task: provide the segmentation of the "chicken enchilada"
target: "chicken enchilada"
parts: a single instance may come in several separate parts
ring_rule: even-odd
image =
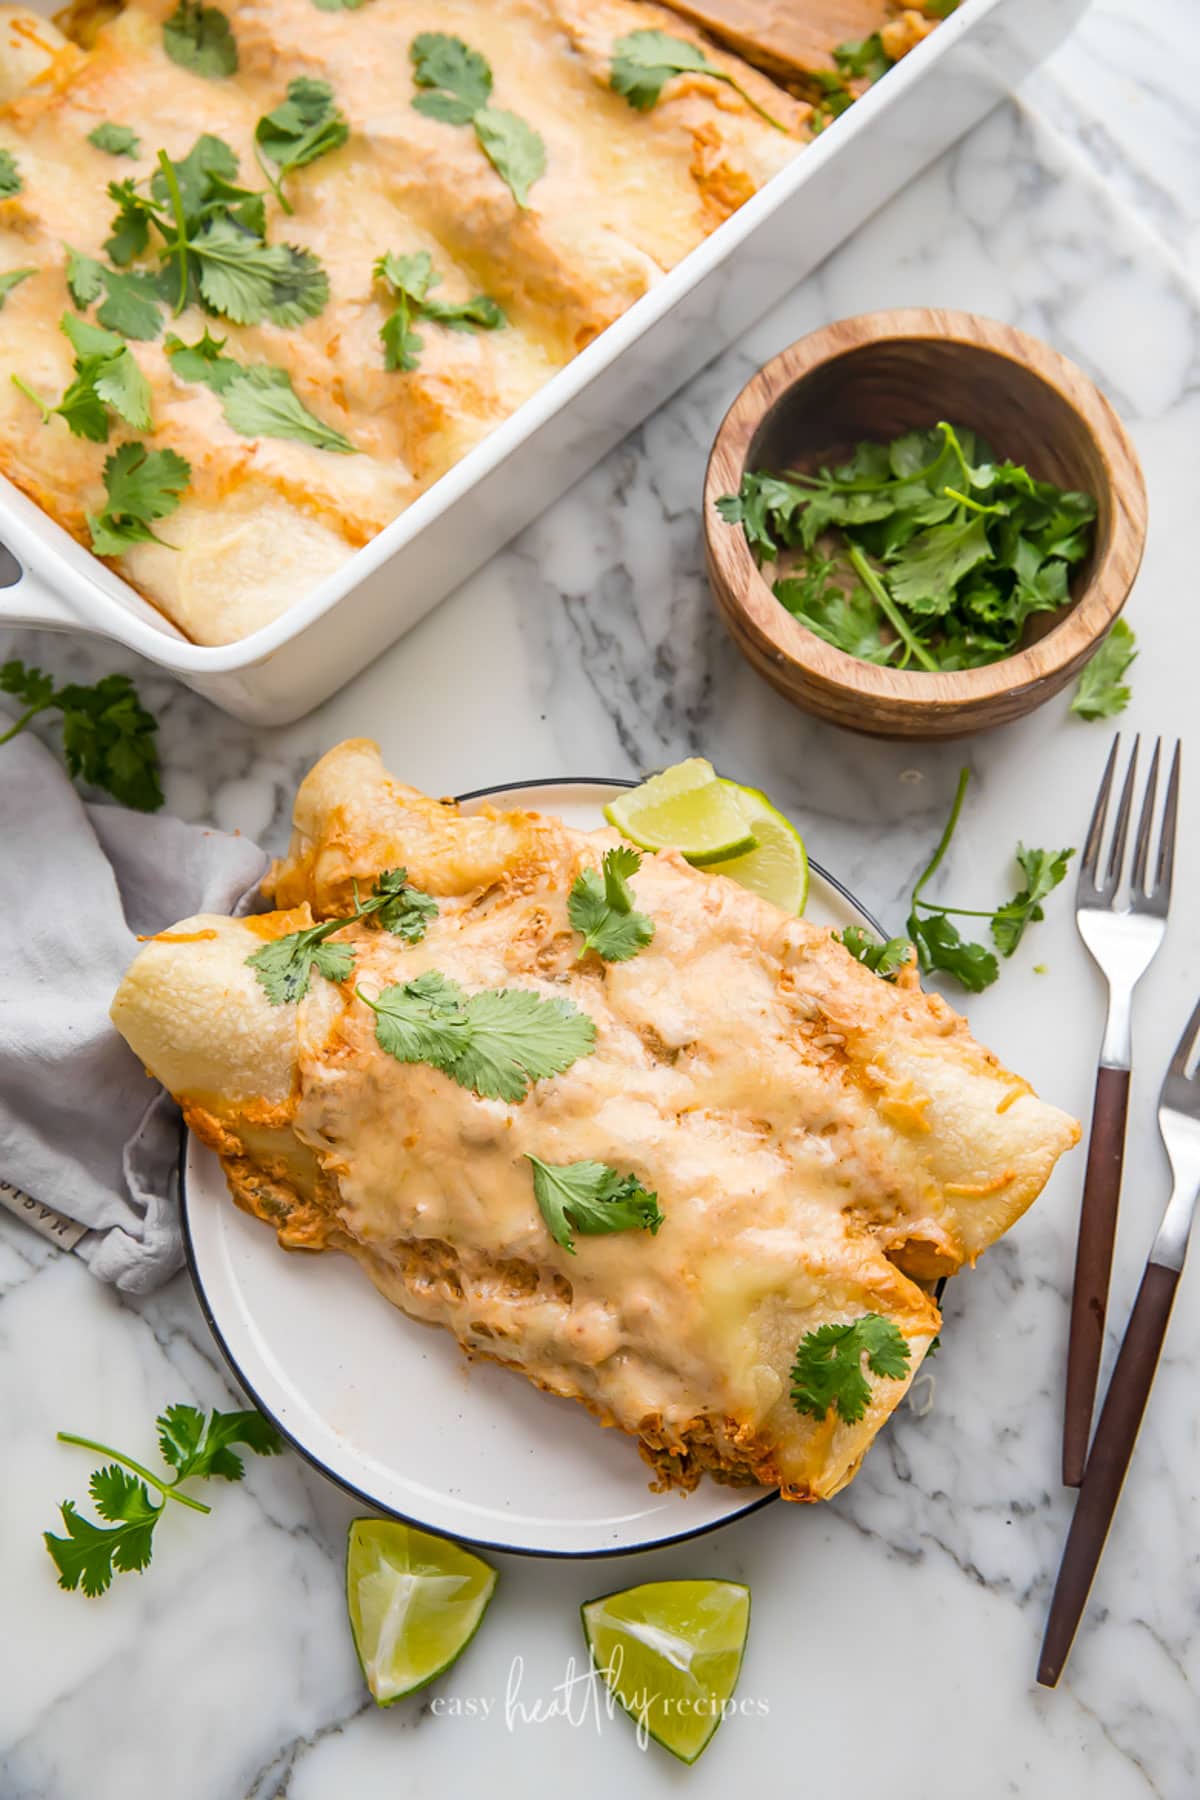
[[[536,812],[462,814],[388,777],[372,744],[353,740],[326,755],[299,790],[291,851],[268,879],[269,914],[187,919],[144,947],[117,994],[112,1018],[149,1070],[180,1099],[191,1128],[219,1153],[235,1201],[273,1227],[285,1248],[346,1251],[393,1303],[633,1436],[662,1484],[693,1487],[702,1475],[765,1484],[798,1501],[837,1493],[907,1389],[940,1325],[928,1283],[975,1260],[1034,1199],[1078,1128],[974,1042],[964,1022],[906,972],[894,985],[864,969],[830,933],[667,851],[637,859],[613,832],[580,833]],[[607,928],[595,920],[618,857],[633,901]]]

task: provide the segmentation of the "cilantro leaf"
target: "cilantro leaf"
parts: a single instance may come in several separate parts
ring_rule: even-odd
[[[400,302],[381,328],[379,335],[385,347],[385,366],[390,370],[411,370],[417,368],[424,340],[412,327],[413,318],[429,319],[453,330],[494,329],[505,326],[506,318],[498,304],[485,294],[457,304],[429,298],[429,290],[442,282],[427,251],[406,254],[386,253],[375,261],[373,274],[387,285]]]
[[[465,998],[459,985],[436,971],[428,971],[410,983],[388,987],[374,1001],[357,989],[358,995],[376,1014],[376,1037],[383,1051],[402,1062],[426,1062],[480,1096],[520,1103],[534,1081],[561,1072],[593,1048],[596,1027],[590,1017],[566,1000],[546,1000],[526,989],[487,989]]]
[[[289,82],[286,100],[259,120],[255,132],[255,149],[259,163],[285,211],[290,213],[293,209],[283,192],[283,182],[293,170],[306,166],[344,144],[349,136],[349,124],[334,100],[333,90],[326,82],[308,77],[299,77]],[[274,164],[276,173],[272,174],[269,164]]]
[[[89,1491],[100,1516],[110,1523],[123,1522],[152,1527],[161,1508],[152,1504],[146,1484],[118,1464],[114,1463],[93,1472],[89,1481]],[[148,1537],[145,1544],[145,1560],[134,1566],[143,1567],[149,1560],[149,1542]],[[118,1563],[117,1567],[127,1567],[125,1563]]]
[[[223,353],[226,339],[212,337],[206,329],[200,340],[190,346],[173,334],[168,334],[164,346],[171,369],[181,380],[205,385],[221,395],[243,370],[243,365]]]
[[[104,287],[104,266],[98,260],[72,249],[68,249],[66,280],[73,301],[80,309],[85,308],[98,298]]]
[[[349,979],[355,965],[355,953],[352,945],[327,943],[326,939],[346,925],[347,920],[339,918],[296,931],[267,943],[244,960],[252,968],[271,1005],[294,1004],[307,994],[313,970],[334,983]]]
[[[382,928],[410,943],[416,943],[424,939],[429,923],[438,913],[438,904],[432,896],[410,885],[407,880],[407,871],[401,867],[383,871],[374,884],[372,901],[365,904],[364,911],[371,909]]]
[[[219,8],[192,0],[181,0],[175,11],[163,24],[163,47],[168,57],[182,67],[207,79],[221,79],[235,74],[239,65],[237,42],[227,17]]]
[[[512,193],[517,205],[523,209],[528,208],[530,187],[545,173],[547,159],[544,140],[536,130],[516,114],[489,106],[478,111],[473,118],[476,136],[486,156]]]
[[[428,116],[450,124],[462,125],[470,123],[477,112],[487,104],[494,83],[490,66],[481,54],[469,48],[462,39],[447,34],[426,32],[414,38],[410,47],[414,81],[418,87],[434,91],[417,95],[413,101],[414,108]]]
[[[614,41],[610,78],[610,86],[637,111],[648,111],[656,104],[665,85],[673,76],[684,73],[699,73],[729,85],[767,122],[781,130],[787,129],[765,111],[733,77],[709,59],[699,45],[656,29],[638,29]]]
[[[0,200],[14,197],[22,191],[23,181],[17,162],[12,152],[6,148],[0,147]]]
[[[103,275],[105,297],[97,311],[97,318],[102,325],[128,338],[150,342],[159,336],[162,326],[158,291],[151,276],[138,272],[125,273],[105,268]]]
[[[88,141],[98,149],[111,155],[135,158],[139,156],[141,147],[139,137],[128,125],[104,121],[87,134]]]
[[[981,992],[998,978],[999,967],[995,957],[985,946],[964,939],[943,910],[923,916],[913,913],[908,920],[909,933],[917,949],[922,969],[926,972],[937,970],[954,976],[963,988],[971,992]]]
[[[1116,716],[1128,705],[1132,690],[1121,680],[1137,654],[1135,633],[1123,619],[1118,618],[1081,674],[1070,710],[1086,720],[1092,720]]]
[[[911,1358],[908,1342],[894,1322],[878,1314],[868,1313],[848,1323],[827,1323],[806,1334],[799,1344],[791,1371],[791,1399],[796,1411],[824,1421],[832,1407],[844,1424],[860,1423],[871,1401],[871,1386],[862,1368],[881,1378],[897,1380],[906,1376]]]
[[[13,269],[0,275],[0,310],[3,310],[4,305],[10,293],[23,282],[38,272],[34,266]]]
[[[167,356],[173,370],[182,379],[206,384],[221,398],[223,414],[232,428],[249,437],[265,436],[298,441],[340,453],[355,453],[355,446],[341,433],[316,418],[295,394],[288,371],[266,364],[244,365],[222,353],[224,341],[211,338],[207,332],[191,347],[172,335],[166,341]]]
[[[966,519],[933,526],[915,535],[892,559],[889,580],[892,598],[913,612],[943,614],[953,605],[957,585],[964,575],[991,556],[985,520],[978,514]]]
[[[593,868],[583,869],[573,883],[567,903],[569,922],[585,938],[579,956],[593,950],[607,962],[626,961],[652,940],[656,929],[648,915],[635,910],[628,879],[641,866],[641,853],[629,846],[621,846],[604,852],[601,872]]]
[[[175,1468],[177,1483],[193,1476],[239,1481],[245,1476],[244,1462],[229,1446],[241,1443],[262,1456],[282,1453],[283,1443],[274,1427],[254,1408],[226,1413],[214,1409],[208,1416],[191,1405],[177,1404],[168,1408],[157,1420],[160,1450],[165,1461]]]
[[[156,339],[161,328],[158,294],[152,278],[142,273],[126,273],[108,268],[96,259],[69,249],[66,274],[68,288],[75,303],[81,309],[88,307],[103,293],[105,297],[96,315],[103,326],[126,337],[146,341]]]
[[[16,698],[23,707],[41,710],[54,703],[55,684],[52,676],[35,666],[28,666],[18,659],[11,659],[0,666],[0,692]]]
[[[128,675],[108,675],[92,686],[68,684],[59,689],[49,675],[14,659],[0,666],[0,692],[15,697],[25,710],[14,724],[0,735],[0,746],[17,736],[38,713],[53,707],[63,712],[64,754],[69,773],[111,793],[120,803],[142,811],[155,811],[163,802],[155,737],[158,723],[140,703],[137,691]]]
[[[225,213],[209,219],[188,242],[188,253],[196,259],[198,285],[202,299],[214,310],[238,324],[253,324],[268,320],[282,326],[296,325],[320,312],[329,298],[328,276],[313,252],[285,244],[267,244]]]
[[[500,1098],[515,1104],[524,1100],[532,1082],[561,1073],[594,1046],[595,1022],[568,1000],[547,1000],[531,990],[505,989],[478,992],[466,1002],[469,1037],[451,1072],[455,1080],[481,1096]]]
[[[896,975],[908,962],[913,952],[913,946],[907,937],[894,937],[882,942],[861,927],[852,925],[833,935],[859,962],[885,980],[894,980]]]
[[[665,1219],[657,1204],[657,1194],[646,1190],[632,1173],[621,1177],[614,1168],[596,1161],[581,1161],[569,1164],[549,1164],[527,1152],[526,1158],[532,1166],[534,1192],[541,1215],[554,1241],[569,1253],[576,1254],[573,1230],[583,1235],[601,1235],[642,1228],[656,1234]]]
[[[486,59],[458,38],[444,33],[422,33],[412,40],[410,49],[415,85],[428,91],[414,95],[412,106],[424,115],[454,126],[473,125],[480,146],[521,207],[527,207],[530,186],[546,171],[546,150],[540,134],[518,115],[489,105],[494,76]]]
[[[397,1061],[408,1063],[425,1062],[449,1075],[466,1046],[470,1029],[460,985],[432,969],[407,983],[386,988],[374,1002],[358,991],[358,995],[376,1014],[375,1035],[380,1047]]]
[[[365,0],[314,0],[314,4],[321,10],[330,12],[341,10],[358,10],[365,4]]]
[[[80,1515],[71,1501],[62,1502],[60,1511],[67,1534],[66,1538],[45,1531],[43,1540],[59,1572],[59,1586],[70,1591],[81,1587],[89,1598],[99,1597],[110,1587],[114,1571],[141,1572],[151,1560],[153,1532],[165,1504],[155,1507],[143,1482],[133,1483],[123,1502],[119,1502],[114,1488],[104,1490],[111,1506],[125,1504],[130,1515],[128,1519],[119,1511],[102,1512],[103,1517],[125,1521],[105,1530]],[[115,1469],[96,1472],[98,1477],[122,1473]]]
[[[190,479],[191,469],[187,460],[172,449],[148,450],[140,441],[122,444],[104,463],[104,479],[109,502],[98,516],[88,515],[95,552],[103,556],[121,556],[131,544],[148,541],[161,542],[150,528],[151,523],[174,512]]]
[[[169,1481],[102,1443],[60,1431],[58,1439],[114,1458],[114,1462],[93,1472],[88,1485],[92,1500],[107,1529],[81,1516],[71,1501],[62,1502],[60,1510],[67,1537],[43,1533],[45,1545],[59,1572],[59,1584],[66,1589],[82,1588],[89,1597],[98,1597],[108,1589],[115,1571],[140,1572],[150,1564],[154,1532],[170,1501],[206,1515],[212,1508],[179,1490],[179,1484],[192,1476],[242,1480],[245,1465],[229,1446],[237,1442],[264,1456],[278,1453],[284,1447],[275,1429],[256,1411],[204,1414],[188,1404],[169,1407],[157,1420],[161,1452],[174,1471]],[[161,1497],[152,1500],[150,1487]]]
[[[491,330],[502,328],[506,323],[506,317],[498,303],[489,296],[480,294],[462,302],[450,302],[434,299],[425,300],[421,309],[423,317],[443,325],[448,329],[458,331],[477,329]]]
[[[269,365],[261,364],[246,367],[220,392],[225,418],[233,428],[248,437],[261,436],[298,441],[335,453],[356,454],[356,447],[341,432],[317,419],[294,393],[288,371]]]
[[[1039,849],[1027,849],[1019,843],[1015,857],[1026,878],[1025,885],[992,917],[991,928],[994,941],[1004,956],[1010,957],[1017,947],[1029,923],[1045,919],[1041,901],[1066,877],[1068,861],[1074,854],[1074,849],[1065,849],[1055,852]]]

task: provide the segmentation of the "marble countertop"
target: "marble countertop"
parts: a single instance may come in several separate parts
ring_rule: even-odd
[[[1185,1272],[1163,1366],[1087,1620],[1059,1690],[1035,1687],[1036,1652],[1071,1504],[1057,1480],[1060,1397],[1082,1157],[1074,1156],[1013,1234],[950,1288],[932,1411],[901,1410],[849,1491],[820,1509],[775,1506],[696,1543],[598,1566],[498,1557],[502,1580],[486,1628],[451,1674],[418,1699],[381,1713],[364,1694],[345,1624],[341,1557],[353,1504],[292,1456],[255,1467],[210,1517],[172,1519],[173,1540],[143,1578],[123,1577],[101,1604],[59,1591],[39,1540],[63,1494],[82,1493],[89,1463],[53,1441],[60,1424],[137,1446],[163,1402],[229,1403],[229,1381],[184,1276],[145,1302],[124,1301],[15,1220],[0,1213],[0,1411],[6,1422],[0,1572],[7,1653],[0,1691],[0,1795],[5,1800],[372,1800],[393,1795],[726,1792],[734,1782],[799,1783],[827,1797],[1058,1795],[1175,1800],[1200,1792],[1200,1438],[1193,1371],[1200,1353],[1200,1269]],[[975,777],[952,860],[958,893],[1001,892],[1015,842],[1080,843],[1110,732],[1070,717],[1064,696],[1019,724],[963,745],[907,747],[851,738],[794,712],[750,674],[714,618],[703,573],[696,504],[706,450],[721,413],[754,366],[809,328],[843,314],[896,304],[946,304],[1009,318],[1074,357],[1104,386],[1133,430],[1151,493],[1150,544],[1128,616],[1141,637],[1128,728],[1176,734],[1194,717],[1200,630],[1193,559],[1200,410],[1200,42],[1192,0],[1160,0],[1152,25],[1138,0],[1098,0],[1074,35],[1033,79],[376,666],[302,723],[271,732],[236,724],[169,680],[94,642],[10,633],[0,647],[78,677],[129,666],[161,721],[169,807],[280,847],[296,782],[314,757],[345,734],[375,734],[395,771],[436,793],[552,773],[627,774],[699,751],[768,792],[799,821],[812,849],[886,921],[901,922],[906,894],[941,824],[963,760]],[[750,1582],[755,1609],[740,1693],[754,1702],[690,1772],[637,1745],[627,1720],[562,1706],[581,1659],[577,1603],[632,1581],[710,1572]],[[974,1029],[1051,1098],[1087,1119],[1104,996],[1061,893],[994,988],[969,1004]],[[1152,1105],[1161,1067],[1200,984],[1200,844],[1191,768],[1175,914],[1165,947],[1140,989],[1126,1185],[1110,1318],[1122,1325],[1168,1186]]]

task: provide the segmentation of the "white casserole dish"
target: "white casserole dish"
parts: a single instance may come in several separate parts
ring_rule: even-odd
[[[876,209],[991,109],[1070,30],[1089,0],[966,0],[962,7],[636,304],[343,567],[270,625],[233,645],[195,646],[9,482],[0,476],[0,538],[17,561],[0,568],[0,622],[80,630],[114,639],[175,674],[218,706],[250,722],[274,726],[301,717],[355,675],[593,465],[606,451],[789,290]]]

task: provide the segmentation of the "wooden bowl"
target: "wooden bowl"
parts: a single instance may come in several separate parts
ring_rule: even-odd
[[[734,639],[753,666],[793,703],[846,728],[888,737],[937,738],[964,735],[1009,721],[1034,709],[1072,679],[1118,616],[1141,564],[1146,528],[1146,491],[1137,455],[1114,409],[1081,370],[1043,343],[1001,323],[969,314],[929,309],[902,309],[845,319],[808,335],[772,359],[743,389],[720,426],[708,463],[703,509],[708,569],[717,604]],[[1034,476],[1094,496],[1098,509],[1092,552],[1073,572],[1070,605],[1032,619],[1023,648],[995,664],[951,674],[894,670],[861,661],[827,644],[785,611],[755,563],[740,526],[724,523],[714,505],[721,495],[738,492],[743,471],[814,465],[863,439],[886,441],[911,428],[932,426],[942,419],[974,427],[1001,456],[1027,465]]]

